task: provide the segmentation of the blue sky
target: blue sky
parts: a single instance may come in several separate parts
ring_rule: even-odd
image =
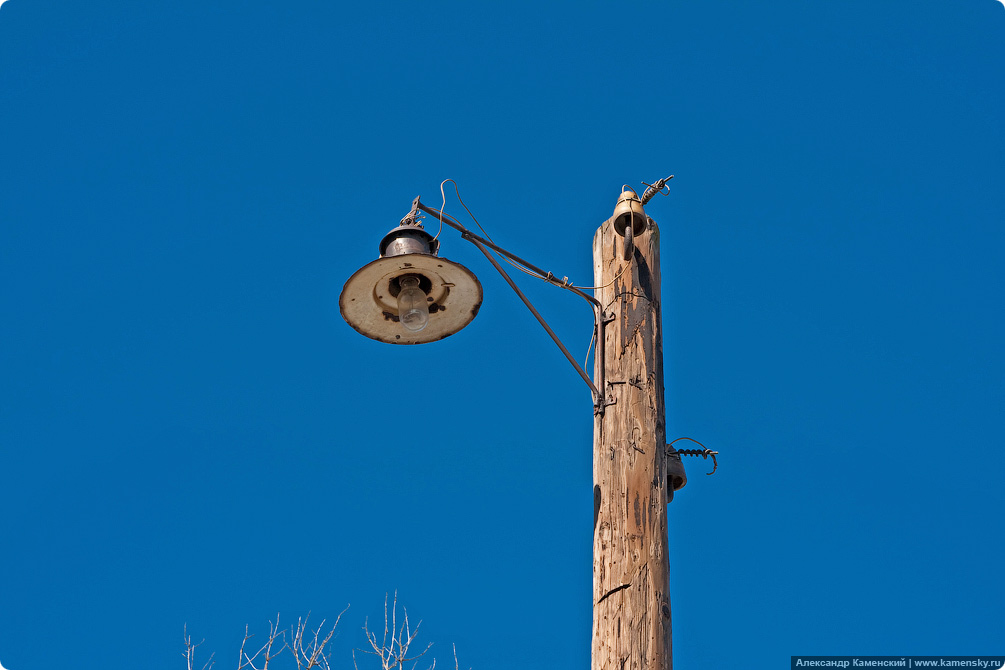
[[[274,616],[334,616],[349,603],[334,656],[347,668],[365,618],[379,616],[385,592],[397,591],[443,663],[455,642],[462,664],[479,670],[589,667],[591,615],[592,407],[584,384],[477,250],[448,230],[440,252],[478,273],[486,294],[480,315],[459,335],[422,347],[393,347],[359,337],[338,315],[338,292],[417,196],[438,207],[440,181],[449,177],[495,240],[555,274],[590,284],[592,232],[610,215],[621,187],[675,174],[670,195],[647,206],[662,230],[664,344],[668,437],[691,436],[720,451],[720,471],[707,478],[702,460],[687,461],[690,482],[669,507],[674,654],[678,668],[784,667],[792,654],[993,654],[1005,643],[1003,556],[1005,197],[1005,7],[996,0],[569,3],[69,2],[8,0],[0,11],[0,660],[8,668],[180,668],[184,625],[228,666],[247,624],[263,633]],[[585,356],[591,329],[590,310],[566,293],[521,277],[522,285],[577,356]]]

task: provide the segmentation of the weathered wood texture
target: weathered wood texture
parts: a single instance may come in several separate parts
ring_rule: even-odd
[[[610,220],[602,225],[594,237],[594,268],[597,299],[616,319],[605,327],[606,361],[596,361],[594,366],[606,364],[607,396],[616,401],[594,420],[594,508],[593,625],[592,670],[666,670],[672,668],[667,516],[666,443],[660,297],[659,232],[655,224],[636,238],[634,256],[628,268],[622,257],[623,238],[617,235]]]

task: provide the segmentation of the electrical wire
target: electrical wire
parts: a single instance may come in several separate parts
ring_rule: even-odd
[[[624,272],[631,264],[627,262],[612,280],[606,284],[602,286],[583,286],[573,285],[573,287],[582,290],[598,290],[606,288],[612,285]]]
[[[439,226],[436,234],[433,238],[433,242],[437,239],[442,231],[443,219],[443,213],[445,206],[445,201],[444,184],[449,181],[454,183],[456,190],[456,183],[451,179],[446,179],[440,184],[441,198],[441,207],[439,211]]]
[[[499,258],[523,273],[549,283],[580,290],[598,290],[606,288],[614,284],[631,264],[627,262],[609,283],[600,286],[580,286],[569,281],[567,276],[560,280],[549,272],[547,275],[542,275],[492,250]],[[478,228],[490,242],[496,243],[466,205],[460,195],[457,183],[453,179],[447,178],[440,184],[441,198],[441,207],[439,211],[439,228],[433,239],[437,239],[442,230],[443,218],[443,212],[445,208],[445,196],[444,185],[449,182],[453,184],[458,201]],[[631,190],[630,185],[623,183],[622,194],[626,188]]]
[[[466,205],[459,193],[459,189],[456,182],[452,179],[447,179],[442,182],[440,186],[442,201],[441,207],[439,211],[440,215],[440,228],[434,238],[434,241],[442,229],[442,221],[443,211],[445,207],[445,199],[444,186],[448,181],[454,185],[456,197],[471,219],[482,233],[491,243],[496,244],[491,237]],[[553,276],[542,275],[504,256],[493,250],[498,257],[516,269],[530,276],[540,279],[549,283],[555,283],[556,278]],[[558,282],[560,285],[573,286],[565,277],[564,281]]]
[[[708,450],[708,448],[703,444],[692,438],[688,437],[681,437],[675,439],[669,443],[668,443],[667,447],[672,447],[675,443],[684,440],[686,440],[698,445],[704,449]]]

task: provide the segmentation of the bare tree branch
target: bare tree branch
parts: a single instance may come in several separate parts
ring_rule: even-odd
[[[187,670],[194,670],[195,658],[195,649],[202,644],[205,640],[193,644],[190,636],[187,632],[187,624],[183,628],[183,637],[185,645],[185,650],[184,654],[187,664]],[[202,670],[211,670],[214,663],[213,658],[215,654],[211,654],[207,662],[203,665]]]
[[[330,626],[324,619],[315,627],[309,624],[310,612],[288,629],[281,628],[279,614],[270,624],[268,636],[260,646],[249,647],[254,636],[246,625],[239,651],[237,670],[332,670],[332,643],[347,606]],[[432,647],[432,642],[419,651],[415,644],[422,621],[412,628],[407,611],[403,606],[400,621],[397,611],[397,593],[395,592],[389,612],[388,607],[389,596],[385,594],[384,611],[384,628],[382,634],[370,630],[367,623],[362,627],[371,650],[352,649],[353,670],[360,670],[356,652],[376,657],[379,661],[379,670],[418,670],[419,662]],[[185,656],[188,670],[196,670],[196,650],[203,642],[193,643],[186,626],[184,630]],[[212,670],[214,659],[212,654],[201,670]],[[424,670],[435,670],[436,662],[434,657]],[[455,670],[460,670],[455,647],[454,652]]]
[[[397,593],[395,592],[390,614],[387,607],[388,595],[385,596],[383,637],[378,641],[377,635],[369,630],[368,623],[364,623],[364,632],[372,650],[357,650],[362,653],[379,657],[382,670],[404,669],[406,663],[413,663],[412,668],[418,667],[418,660],[430,650],[432,643],[428,644],[421,652],[409,654],[409,649],[413,644],[418,633],[421,620],[412,631],[408,618],[407,611],[403,606],[403,622],[399,628],[397,617]],[[353,655],[354,669],[359,670],[355,654],[355,649]],[[427,670],[435,670],[435,657]]]

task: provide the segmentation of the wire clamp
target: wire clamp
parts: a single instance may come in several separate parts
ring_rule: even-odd
[[[419,210],[420,198],[417,196],[413,201],[410,211],[407,215],[400,220],[399,226],[413,225],[413,226],[417,225],[421,227],[421,220],[423,217]]]

